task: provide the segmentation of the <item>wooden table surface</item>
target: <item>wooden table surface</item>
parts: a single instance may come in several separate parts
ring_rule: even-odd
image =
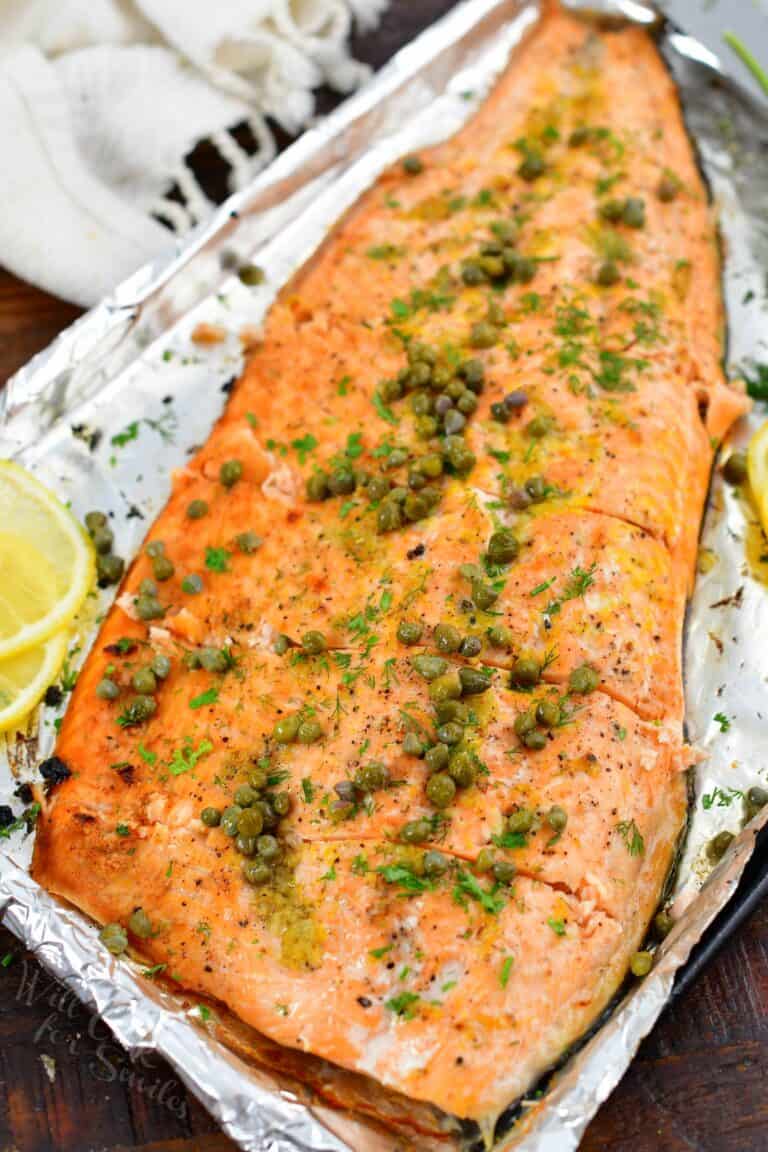
[[[8,932],[0,928],[0,1152],[224,1152],[235,1148],[164,1063],[152,1057],[137,1065],[114,1043],[105,1027],[48,976]],[[768,909],[764,906],[730,939],[723,951],[681,1000],[667,1010],[620,1085],[590,1127],[581,1149],[587,1152],[764,1152],[768,1147]],[[28,286],[0,269],[0,383],[78,315],[77,309]],[[378,67],[405,41],[451,6],[451,0],[393,0],[381,28],[355,45],[359,55]]]

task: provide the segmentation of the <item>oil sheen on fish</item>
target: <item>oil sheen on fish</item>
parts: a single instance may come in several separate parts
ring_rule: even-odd
[[[641,29],[599,30],[552,7],[521,47],[480,113],[450,142],[399,162],[376,183],[274,304],[259,345],[207,443],[175,478],[172,494],[129,573],[79,678],[55,749],[72,773],[48,798],[38,826],[35,878],[103,923],[123,926],[131,948],[190,994],[216,1001],[274,1042],[363,1074],[401,1096],[493,1129],[496,1118],[576,1041],[615,993],[645,935],[677,847],[686,807],[681,634],[713,452],[746,401],[722,378],[722,313],[715,225],[671,82],[652,42]]]

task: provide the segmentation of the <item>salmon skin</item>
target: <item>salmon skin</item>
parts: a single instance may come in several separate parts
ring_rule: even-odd
[[[681,630],[715,444],[747,404],[722,378],[722,312],[715,227],[671,82],[651,40],[639,29],[599,30],[550,6],[477,116],[450,142],[399,162],[378,181],[273,305],[260,344],[207,443],[180,474],[80,674],[55,750],[72,773],[44,802],[33,861],[36,879],[104,924],[114,950],[127,946],[189,993],[216,1001],[273,1042],[364,1076],[415,1106],[476,1123],[490,1142],[497,1118],[590,1027],[622,982],[657,905],[686,815]]]

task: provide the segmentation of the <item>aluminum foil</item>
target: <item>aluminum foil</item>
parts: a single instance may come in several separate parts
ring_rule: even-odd
[[[243,332],[254,332],[279,289],[311,254],[334,223],[394,158],[453,134],[487,93],[520,37],[541,15],[539,3],[522,0],[469,0],[399,53],[369,85],[280,156],[247,190],[230,199],[210,222],[181,245],[174,258],[141,270],[19,372],[0,396],[0,455],[17,459],[69,502],[79,517],[94,506],[112,510],[118,551],[131,556],[168,495],[171,471],[205,438],[225,399],[222,387],[242,369]],[[507,1152],[570,1152],[624,1072],[670,996],[675,974],[733,891],[753,850],[759,817],[741,833],[744,791],[768,780],[765,687],[768,671],[768,562],[762,562],[754,511],[715,475],[704,529],[699,576],[689,614],[685,655],[688,735],[703,754],[696,771],[688,837],[675,882],[676,925],[659,950],[653,972],[619,1001],[590,1039],[558,1071],[541,1097],[522,1105],[522,1116],[499,1145]],[[153,987],[128,960],[115,960],[100,946],[95,925],[39,888],[28,875],[32,839],[18,834],[0,842],[0,909],[5,923],[62,982],[103,1018],[126,1049],[162,1054],[235,1141],[250,1151],[378,1152],[406,1145],[360,1116],[335,1111],[295,1082],[234,1056],[203,1026],[182,999]],[[720,75],[718,62],[706,48],[671,28],[660,36],[719,212],[723,236],[730,358],[734,372],[768,358],[768,324],[765,273],[768,264],[768,219],[763,198],[768,182],[768,122],[763,111]],[[24,734],[0,747],[0,802],[9,801],[19,778],[28,779],[53,746],[57,714],[44,706]],[[79,623],[68,660],[75,671],[96,633],[94,606]],[[724,828],[739,834],[720,865],[711,874],[703,846]],[[646,24],[656,20],[652,7],[634,0],[616,0],[599,8]],[[189,340],[200,322],[223,326],[227,340],[203,351]],[[267,270],[265,284],[247,289],[230,270],[246,260]],[[755,411],[733,434],[741,446],[767,413]]]

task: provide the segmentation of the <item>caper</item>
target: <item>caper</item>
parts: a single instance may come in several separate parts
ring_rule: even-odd
[[[490,871],[494,864],[495,860],[495,854],[492,848],[487,846],[480,850],[473,866],[473,870],[480,873],[484,873]]]
[[[139,595],[144,595],[153,597],[157,597],[158,589],[157,584],[152,580],[146,578],[141,580],[138,588]]]
[[[672,172],[665,172],[662,176],[657,186],[657,196],[660,201],[664,203],[668,203],[675,200],[680,190],[680,181]]]
[[[426,819],[419,819],[406,823],[401,829],[399,835],[400,839],[405,843],[414,844],[422,843],[428,840],[432,832],[432,825],[430,821]]]
[[[346,467],[335,468],[328,478],[328,489],[332,496],[343,495],[349,495],[355,491],[357,482],[353,469]]]
[[[243,811],[238,805],[230,805],[221,813],[220,825],[223,831],[228,837],[233,838],[237,835],[239,830],[238,826],[240,817]]]
[[[621,278],[621,273],[619,268],[615,261],[607,260],[601,264],[594,279],[598,285],[604,287],[609,287],[618,283]]]
[[[272,798],[272,806],[276,814],[281,818],[288,815],[292,806],[292,798],[288,792],[281,792],[276,794]]]
[[[150,665],[151,670],[158,679],[162,680],[167,678],[171,670],[171,661],[169,657],[162,653],[156,653]]]
[[[569,147],[575,148],[583,146],[590,138],[590,131],[588,127],[584,125],[580,125],[573,130],[570,135],[568,141]]]
[[[268,830],[276,828],[279,823],[279,816],[274,810],[269,800],[265,798],[256,801],[252,808],[261,812],[263,823],[263,827]]]
[[[248,784],[238,786],[234,794],[234,803],[240,807],[247,808],[254,804],[258,797],[257,792]]]
[[[436,850],[429,850],[424,854],[423,861],[424,874],[432,879],[443,875],[448,871],[449,863],[448,859],[443,853]]]
[[[540,439],[547,435],[552,429],[552,422],[551,418],[543,414],[539,414],[531,419],[525,427],[525,431],[527,435],[535,439]]]
[[[184,593],[191,595],[199,594],[203,589],[204,585],[202,577],[199,574],[191,573],[182,578],[181,584],[181,588]]]
[[[239,833],[235,840],[235,848],[237,852],[246,857],[252,857],[256,854],[257,840],[255,836],[247,836]]]
[[[84,522],[89,535],[93,535],[97,530],[102,529],[108,524],[108,518],[103,512],[97,511],[92,511],[85,514]]]
[[[203,809],[200,816],[202,823],[207,827],[211,828],[218,827],[221,822],[221,812],[217,807],[210,806]]]
[[[514,880],[517,872],[517,868],[513,862],[504,860],[498,860],[494,862],[492,869],[494,878],[498,884],[510,885]]]
[[[444,458],[454,471],[460,474],[465,474],[473,468],[476,461],[475,455],[467,446],[462,438],[458,436],[447,436],[443,442],[442,447]]]
[[[735,838],[734,834],[728,831],[723,831],[719,833],[708,842],[706,848],[706,853],[709,859],[714,863],[718,862],[725,854]]]
[[[151,936],[153,931],[151,921],[147,913],[142,907],[138,907],[132,913],[128,921],[128,927],[132,934],[140,938],[145,939]]]
[[[520,807],[506,817],[506,830],[510,835],[525,834],[531,831],[534,823],[534,811],[525,807]]]
[[[461,667],[458,672],[461,685],[461,691],[463,696],[470,696],[482,694],[490,688],[491,684],[491,672],[483,669],[471,667]]]
[[[413,621],[400,620],[397,631],[397,638],[401,643],[409,646],[417,644],[422,637],[423,628],[421,624]]]
[[[633,975],[638,978],[643,978],[650,972],[653,966],[653,957],[651,953],[647,951],[637,951],[632,957],[630,963],[630,969]]]
[[[390,482],[384,477],[371,476],[366,485],[366,491],[369,498],[372,502],[377,502],[385,498],[390,489]]]
[[[231,665],[225,650],[207,646],[200,649],[198,653],[201,667],[208,672],[225,672]]]
[[[746,798],[747,804],[757,812],[768,804],[768,791],[758,786],[754,786],[748,790]]]
[[[120,924],[114,923],[109,923],[100,930],[99,935],[100,940],[111,954],[116,955],[120,955],[126,951],[128,944],[127,934],[124,928]]]
[[[456,791],[456,785],[449,775],[442,773],[436,773],[429,778],[426,787],[427,798],[434,807],[441,809],[448,807],[454,799]]]
[[[589,694],[595,690],[598,686],[600,681],[600,677],[598,672],[590,666],[585,664],[573,669],[569,675],[568,686],[570,692],[584,695]]]
[[[427,750],[425,756],[425,763],[430,773],[438,772],[447,767],[450,759],[450,751],[447,745],[438,742]]]
[[[265,276],[264,270],[256,264],[246,264],[239,267],[237,274],[240,281],[246,286],[251,287],[260,285],[264,282]]]
[[[244,554],[249,555],[254,553],[260,548],[263,542],[262,538],[252,531],[245,531],[235,536],[235,542],[239,550]]]
[[[423,757],[425,752],[424,744],[422,738],[415,732],[412,731],[405,734],[402,744],[402,750],[405,755],[413,756],[419,758]]]
[[[414,522],[423,519],[428,516],[431,510],[430,502],[421,494],[409,493],[403,505],[403,512],[407,521]]]
[[[260,835],[262,831],[264,822],[262,812],[258,807],[253,806],[240,811],[237,820],[237,830],[240,835],[247,837],[256,837]]]
[[[254,791],[259,792],[266,788],[268,781],[268,771],[266,767],[256,763],[251,769],[248,776],[248,783]]]
[[[98,698],[109,701],[116,699],[120,693],[120,688],[112,679],[105,677],[98,682],[95,692]]]
[[[125,708],[120,718],[120,722],[123,727],[137,726],[147,721],[156,711],[156,702],[152,696],[146,695],[137,695]]]
[[[456,406],[458,410],[462,415],[467,416],[473,414],[476,410],[478,406],[478,401],[474,393],[466,388],[459,396],[456,401]],[[446,431],[448,430],[446,424]]]
[[[157,690],[157,680],[151,668],[140,668],[132,675],[132,686],[137,693],[151,695]]]
[[[746,452],[734,451],[728,457],[721,467],[722,474],[725,480],[730,484],[736,486],[743,484],[747,478],[748,473]]]
[[[525,734],[522,739],[524,746],[532,750],[540,751],[547,745],[547,735],[543,730],[536,728]]]
[[[163,582],[171,578],[175,572],[175,567],[172,561],[166,556],[158,556],[153,560],[152,565],[153,575],[156,580]]]
[[[622,222],[626,225],[635,229],[639,229],[644,227],[646,222],[645,213],[645,204],[643,198],[633,197],[628,197],[624,203],[622,211]]]
[[[423,163],[418,155],[409,155],[404,158],[402,162],[403,170],[409,175],[415,175],[420,174],[423,170]]]
[[[457,409],[451,408],[445,414],[443,420],[444,430],[447,435],[454,435],[460,433],[466,425],[466,417]]]
[[[546,498],[547,492],[547,484],[543,476],[535,475],[525,480],[525,491],[533,502],[541,502]]]
[[[619,222],[622,218],[624,207],[624,202],[620,200],[612,199],[601,202],[598,210],[598,214],[603,220],[614,223]]]
[[[110,552],[114,541],[114,536],[112,532],[109,528],[98,528],[92,534],[92,540],[95,551],[100,554],[105,555]]]
[[[482,652],[482,642],[480,637],[471,635],[463,638],[459,647],[459,651],[460,655],[466,658],[473,658]]]
[[[430,700],[435,704],[451,699],[458,699],[462,693],[462,683],[458,673],[455,669],[431,681],[429,691]]]
[[[512,687],[531,687],[536,685],[540,680],[542,668],[541,663],[538,659],[532,656],[521,656],[516,659],[512,666],[510,679]]]
[[[493,347],[498,342],[498,333],[496,328],[491,324],[485,321],[477,321],[472,324],[470,329],[469,340],[471,347],[481,349],[485,349]]]
[[[463,738],[463,727],[454,721],[449,721],[439,726],[436,733],[439,741],[446,745],[451,746],[457,745]]]
[[[541,153],[536,149],[529,149],[518,169],[518,174],[527,182],[531,182],[537,179],[544,173],[545,167],[544,159]]]
[[[537,264],[535,260],[531,258],[517,255],[512,263],[511,274],[514,281],[518,283],[528,283],[535,277],[537,269]]]
[[[515,732],[521,739],[536,728],[537,723],[535,713],[536,712],[532,710],[516,714],[513,727]]]
[[[209,511],[209,505],[204,499],[194,499],[187,505],[186,514],[189,519],[197,520],[206,516]]]
[[[434,437],[438,431],[438,422],[436,418],[430,415],[420,415],[414,422],[414,430],[416,435],[421,439],[428,440]]]
[[[477,608],[484,611],[490,608],[498,599],[499,593],[490,585],[481,580],[472,580],[472,598]]]
[[[394,501],[388,500],[381,503],[377,511],[377,532],[381,534],[388,533],[396,530],[401,526],[403,517],[399,506]]]
[[[317,742],[323,735],[322,727],[317,719],[311,717],[304,720],[299,724],[296,736],[297,741],[302,744],[309,744]]]
[[[492,418],[499,423],[504,424],[509,423],[510,417],[510,412],[502,402],[493,402],[490,406],[490,413]]]
[[[501,565],[512,562],[517,556],[519,552],[519,543],[513,532],[508,529],[499,529],[492,534],[489,540],[487,548],[487,557],[490,564]]]
[[[373,792],[385,788],[389,783],[389,773],[385,764],[378,761],[372,761],[367,764],[358,768],[354,777],[355,786],[364,792]]]
[[[258,837],[256,847],[257,853],[262,860],[269,861],[275,860],[280,855],[280,844],[276,837],[269,834],[263,834]]]
[[[105,587],[119,583],[122,577],[124,569],[124,562],[122,558],[111,553],[104,556],[98,555],[96,559],[96,567],[98,583],[100,587]]]
[[[162,618],[165,613],[165,609],[158,599],[154,596],[142,594],[137,597],[135,604],[136,613],[141,620],[146,621]]]
[[[657,935],[661,938],[665,938],[673,928],[674,921],[668,909],[662,909],[656,915],[654,919],[654,929]]]
[[[455,752],[446,770],[459,788],[468,788],[474,783],[477,773],[477,759],[471,750],[465,747],[459,747]]]
[[[263,861],[247,859],[243,862],[242,871],[244,879],[250,884],[254,886],[260,886],[268,882],[271,876],[271,871],[267,863]]]
[[[387,404],[402,398],[404,390],[404,384],[409,375],[407,368],[403,380],[392,378],[382,380],[379,385],[379,394],[383,402]]]
[[[462,266],[461,273],[463,283],[468,286],[477,286],[486,282],[487,278],[486,274],[479,263],[468,259]]]
[[[535,713],[536,721],[545,727],[550,728],[556,727],[559,723],[561,718],[561,711],[559,703],[555,699],[547,698],[539,702],[536,707]]]
[[[220,467],[219,472],[219,479],[222,485],[227,488],[231,488],[242,478],[243,470],[242,462],[236,459],[232,459],[223,462]]]
[[[415,671],[426,680],[431,681],[436,679],[446,673],[448,668],[448,662],[443,658],[439,656],[432,656],[425,654],[419,654],[411,658],[411,664]]]
[[[546,814],[546,821],[553,830],[557,833],[562,833],[567,825],[567,813],[561,806],[553,805]]]
[[[321,470],[317,470],[308,477],[306,483],[306,495],[308,500],[312,502],[320,502],[326,500],[330,493],[327,473]]]
[[[435,628],[433,634],[433,640],[438,651],[444,654],[451,654],[457,651],[461,644],[461,635],[458,629],[454,625],[440,622]]]
[[[511,630],[507,627],[503,625],[494,625],[488,629],[487,636],[492,647],[505,650],[510,650],[513,640]]]
[[[467,387],[477,394],[481,392],[484,381],[485,371],[483,361],[473,358],[463,361],[458,370],[460,375],[466,383]]]
[[[308,655],[318,655],[327,650],[327,642],[323,633],[316,630],[312,630],[305,633],[302,638],[301,643],[302,648]]]
[[[283,744],[291,743],[296,739],[301,722],[300,714],[294,713],[282,717],[276,721],[272,733],[273,737],[278,743]]]

